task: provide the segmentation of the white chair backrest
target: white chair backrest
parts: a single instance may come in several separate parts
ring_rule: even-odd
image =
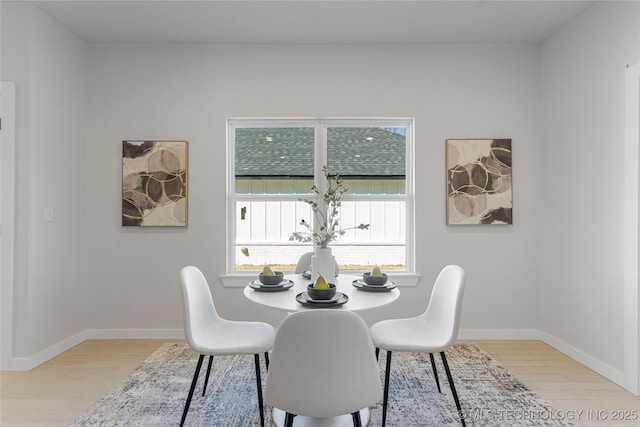
[[[432,330],[438,331],[444,345],[452,345],[455,341],[458,334],[466,276],[464,269],[456,265],[447,265],[442,269],[437,278],[434,285],[428,306],[424,314],[424,318]]]
[[[204,337],[210,335],[211,328],[222,321],[215,308],[210,290],[206,279],[203,274],[197,267],[192,266],[188,266],[181,269],[180,275],[183,300],[184,316],[184,324],[185,334],[187,341],[192,348],[203,353],[207,352],[206,347],[201,349],[200,343],[202,343]]]
[[[307,252],[302,255],[299,259],[296,266],[294,273],[296,274],[300,274],[310,269],[311,259],[312,255],[314,255],[314,252]]]
[[[348,311],[325,309],[316,309],[293,313],[284,320],[277,331],[266,383],[265,399],[272,406],[293,414],[314,417],[330,417],[352,413],[375,403],[381,399],[382,393],[378,365],[375,358],[374,349],[366,323],[356,314]]]

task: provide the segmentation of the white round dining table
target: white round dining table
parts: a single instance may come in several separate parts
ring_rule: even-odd
[[[372,292],[359,289],[353,286],[354,281],[362,278],[362,275],[339,274],[333,282],[336,286],[336,291],[348,296],[348,302],[333,308],[357,312],[381,307],[393,303],[399,296],[399,291],[397,287],[387,291]],[[313,310],[314,306],[304,305],[296,300],[297,295],[307,291],[307,286],[313,282],[299,274],[284,275],[284,280],[291,280],[294,284],[291,288],[281,291],[261,291],[254,289],[248,285],[243,289],[245,297],[258,304],[291,313],[302,310]]]
[[[370,291],[362,290],[353,286],[353,282],[363,277],[359,275],[339,274],[332,283],[336,284],[336,292],[340,292],[348,297],[348,301],[341,305],[332,308],[357,312],[381,307],[392,303],[400,296],[397,287],[386,291]],[[257,290],[248,285],[244,289],[244,295],[250,300],[258,304],[290,313],[303,310],[312,310],[316,307],[302,304],[295,299],[297,295],[306,291],[308,285],[313,282],[299,274],[284,275],[285,280],[293,281],[293,286],[285,290],[279,291],[269,291]],[[293,423],[294,427],[346,427],[354,425],[350,414],[329,418],[314,418],[302,416],[296,416]],[[273,408],[272,415],[273,424],[278,427],[284,426],[285,412],[277,408]],[[362,426],[368,426],[370,418],[369,408],[363,408],[360,412]]]

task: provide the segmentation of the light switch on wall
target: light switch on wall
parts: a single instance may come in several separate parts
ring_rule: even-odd
[[[54,220],[54,216],[53,207],[49,206],[46,206],[44,210],[44,221],[47,222],[53,222]]]

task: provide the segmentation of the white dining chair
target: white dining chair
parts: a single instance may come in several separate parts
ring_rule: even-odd
[[[311,257],[315,254],[312,250],[311,252],[307,252],[300,256],[294,271],[295,274],[300,274],[306,271],[310,270],[311,261]],[[339,266],[336,260],[335,270],[336,268],[336,277],[339,273]]]
[[[214,356],[246,354],[254,354],[256,378],[261,427],[264,427],[264,413],[259,355],[264,352],[267,371],[269,367],[269,360],[268,351],[272,349],[275,337],[275,330],[270,324],[251,321],[232,321],[221,318],[216,310],[207,281],[203,274],[196,266],[183,267],[180,273],[184,312],[184,326],[186,339],[191,348],[199,354],[198,361],[182,416],[180,426],[183,426],[188,412],[205,354],[210,356],[202,394],[204,396]]]
[[[360,410],[380,401],[382,393],[379,371],[368,327],[361,317],[353,312],[329,309],[316,309],[294,313],[286,317],[278,329],[272,354],[272,359],[266,382],[265,399],[268,404],[285,412],[285,426],[291,427],[295,416],[327,418],[351,414],[354,426],[361,426]]]
[[[410,318],[386,320],[377,322],[370,328],[372,339],[376,348],[376,355],[380,348],[387,351],[386,362],[382,422],[382,427],[386,424],[392,352],[414,352],[429,353],[436,381],[440,390],[435,363],[433,359],[433,353],[440,353],[447,377],[462,425],[466,426],[460,403],[446,357],[445,350],[452,346],[457,338],[466,276],[463,268],[456,265],[447,265],[441,271],[436,279],[427,309],[422,315]]]

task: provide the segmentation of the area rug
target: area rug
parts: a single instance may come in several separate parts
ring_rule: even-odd
[[[197,360],[197,354],[190,349],[186,343],[167,343],[162,346],[112,390],[74,422],[72,426],[178,426]],[[478,347],[471,344],[457,344],[447,351],[447,356],[468,426],[570,426],[554,414],[558,413]],[[459,426],[460,422],[442,365],[437,358],[442,393],[438,393],[427,354],[394,353],[392,366],[387,427]],[[206,363],[203,368],[186,421],[187,426],[238,427],[260,425],[255,384],[254,358],[250,356],[226,356],[215,358],[205,398],[201,396]],[[381,426],[382,402],[371,408],[371,426]],[[271,408],[265,404],[266,425],[271,426]],[[385,356],[381,351],[380,363],[382,380]]]

